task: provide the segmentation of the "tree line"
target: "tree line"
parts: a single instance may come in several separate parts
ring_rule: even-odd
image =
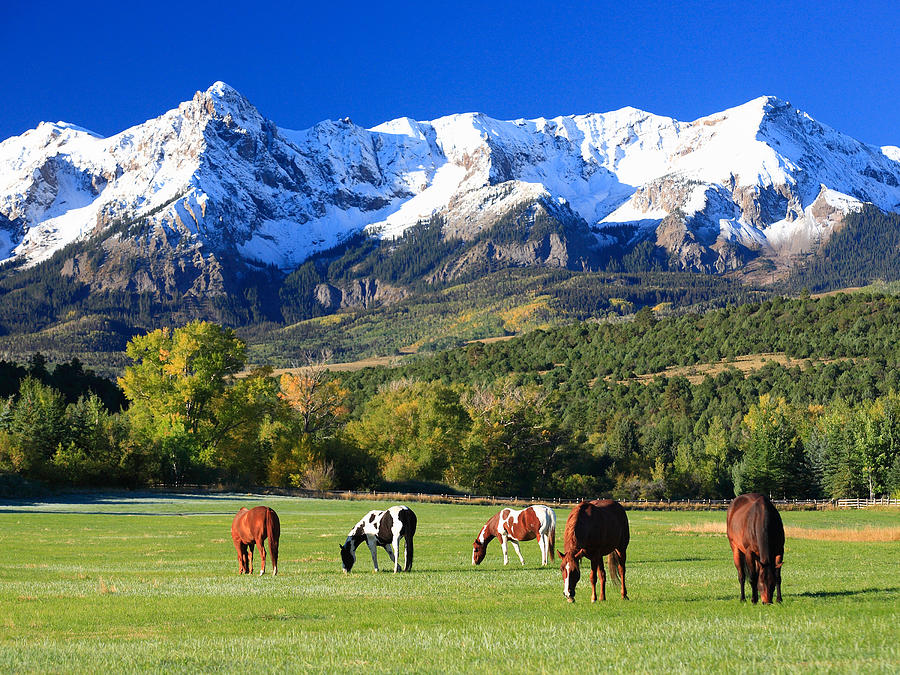
[[[298,486],[311,489],[430,485],[482,494],[582,497],[606,494],[621,498],[728,497],[740,492],[761,491],[776,497],[863,497],[900,492],[900,300],[890,295],[861,293],[820,298],[776,299],[697,314],[661,318],[646,308],[626,323],[577,323],[556,329],[536,330],[504,343],[476,343],[418,358],[397,368],[368,368],[352,373],[331,373],[322,354],[278,378],[268,368],[246,372],[246,345],[228,328],[199,320],[178,329],[160,329],[132,339],[125,350],[131,362],[117,382],[127,402],[120,410],[92,392],[63,396],[58,380],[41,379],[33,363],[0,407],[0,471],[53,483],[88,485],[202,484]],[[796,359],[792,366],[773,360],[748,374],[728,366],[687,379],[691,369],[744,355],[780,352]],[[670,366],[683,366],[684,374],[665,374]]]

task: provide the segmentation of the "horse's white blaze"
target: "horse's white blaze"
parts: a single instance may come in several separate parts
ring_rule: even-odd
[[[482,529],[478,537],[478,541],[481,543],[485,543],[484,542],[487,536],[487,534],[488,528],[486,524]]]
[[[569,587],[569,582],[570,566],[568,562],[565,567],[563,572],[563,576],[564,596],[567,598],[571,597]]]

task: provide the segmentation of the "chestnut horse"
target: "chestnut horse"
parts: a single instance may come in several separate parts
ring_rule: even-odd
[[[534,505],[519,511],[505,508],[489,519],[474,541],[472,563],[476,565],[480,564],[486,555],[487,544],[494,538],[500,538],[504,565],[508,564],[507,542],[511,542],[523,566],[524,561],[517,543],[537,538],[541,554],[541,565],[547,565],[549,557],[554,557],[556,518],[552,509],[543,505]]]
[[[253,555],[254,545],[258,546],[262,556],[261,575],[265,573],[266,553],[264,542],[268,537],[273,569],[273,575],[277,575],[278,549],[280,533],[280,521],[275,511],[269,507],[259,506],[250,509],[242,507],[235,516],[232,523],[232,538],[237,552],[239,564],[239,574],[253,574]]]
[[[781,603],[781,569],[783,561],[785,537],[781,517],[772,502],[764,495],[752,493],[742,495],[734,499],[728,508],[726,529],[741,587],[741,601],[745,600],[745,576],[749,576],[752,593],[752,602],[757,603],[760,593],[763,605],[772,603],[773,592],[777,591],[776,600]]]
[[[600,600],[605,601],[606,573],[603,564],[603,556],[609,554],[610,571],[621,580],[621,594],[623,599],[628,599],[626,590],[625,575],[626,549],[630,539],[628,519],[624,508],[615,500],[594,500],[576,505],[568,517],[564,534],[564,551],[560,553],[564,595],[569,602],[574,602],[576,585],[580,577],[580,559],[586,556],[591,562],[592,603],[597,601],[596,582],[598,568],[601,582]]]

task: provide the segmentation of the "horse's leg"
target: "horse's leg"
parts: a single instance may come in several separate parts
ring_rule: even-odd
[[[740,601],[745,602],[745,571],[744,556],[737,547],[733,547],[733,555],[734,563],[737,569],[741,591],[740,596]]]
[[[384,547],[393,565],[393,572],[399,572],[399,538],[395,538],[392,543],[387,543]]]
[[[628,600],[625,581],[625,568],[626,556],[624,550],[620,552],[617,551],[618,562],[617,566],[621,583],[621,595],[624,600]]]
[[[776,589],[776,601],[780,603],[782,602],[781,587],[781,568],[779,567],[775,569]]]
[[[750,555],[749,570],[749,580],[751,587],[751,603],[756,604],[759,599],[758,587],[759,575],[759,560],[755,553]]]
[[[499,536],[503,557],[503,564],[507,565],[509,560],[508,557],[507,540],[507,536],[502,533]]]
[[[259,548],[261,556],[261,563],[260,576],[264,575],[265,571],[266,557],[266,551],[265,544],[264,540],[261,538],[257,540],[257,544]]]
[[[244,567],[245,563],[244,558],[244,553],[242,550],[243,544],[237,539],[232,539],[236,550],[239,563],[239,574],[244,574]]]
[[[249,555],[248,574],[253,574],[253,568],[254,548],[255,544],[252,541],[247,544],[248,552],[249,550]]]
[[[598,559],[598,567],[600,579],[600,598],[601,602],[606,600],[605,588],[607,579],[605,567],[603,562],[603,558],[601,555]]]
[[[372,557],[373,562],[374,572],[378,572],[379,570],[377,560],[377,544],[374,537],[367,535],[367,544],[370,550]]]
[[[524,566],[524,560],[520,551],[519,544],[517,540],[511,538],[510,541],[512,544],[515,551],[519,558],[522,565]]]
[[[394,553],[394,573],[400,573],[401,569],[399,557],[400,551],[400,543],[401,537],[397,536],[393,543]]]
[[[541,555],[541,565],[546,567],[547,561],[547,543],[545,535],[539,534],[538,538],[538,542],[539,548]]]

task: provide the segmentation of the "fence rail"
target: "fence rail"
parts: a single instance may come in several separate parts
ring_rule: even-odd
[[[859,509],[871,506],[887,506],[900,505],[900,499],[895,499],[885,497],[873,499],[840,499],[836,500],[836,506],[840,508],[854,508]]]

